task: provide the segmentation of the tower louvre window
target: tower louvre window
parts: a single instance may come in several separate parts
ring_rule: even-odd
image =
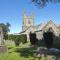
[[[29,27],[34,25],[33,20],[34,22],[33,18],[33,15],[31,16],[32,15],[28,16],[25,14],[23,16],[23,20],[22,24],[23,22],[22,30],[24,31]],[[27,27],[26,28],[26,26],[27,26]]]
[[[28,20],[28,24],[31,24],[30,20],[29,22]]]

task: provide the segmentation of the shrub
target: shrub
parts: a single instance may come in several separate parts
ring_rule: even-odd
[[[22,43],[27,43],[27,36],[25,35],[21,35],[19,36],[20,38]]]
[[[39,40],[37,45],[39,46],[46,47],[45,44],[44,40],[42,39],[43,40]]]
[[[19,45],[22,41],[23,45],[25,43],[27,43],[27,39],[26,35],[17,35],[15,39],[15,42],[16,46],[20,46]]]
[[[14,41],[16,46],[20,46],[19,45],[21,42],[23,43],[26,43],[27,41],[27,36],[25,35],[9,35],[9,40],[13,40]]]
[[[53,33],[51,32],[46,32],[43,34],[45,43],[47,48],[51,48],[53,45]]]
[[[15,45],[18,46],[19,46],[19,45],[21,41],[19,36],[16,36],[15,39]]]
[[[56,48],[60,49],[60,40],[54,40],[53,45],[54,48]]]
[[[37,37],[36,39],[36,34],[34,33],[30,33],[29,35],[30,37],[30,41],[32,45],[36,45],[38,41]]]

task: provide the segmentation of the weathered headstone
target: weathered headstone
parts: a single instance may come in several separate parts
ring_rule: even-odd
[[[5,43],[3,37],[3,30],[0,26],[0,53],[3,53],[7,52],[7,48],[4,43]]]

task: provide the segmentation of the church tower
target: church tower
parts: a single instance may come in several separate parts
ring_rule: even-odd
[[[34,25],[34,17],[33,13],[29,16],[28,17],[24,11],[23,16],[22,27],[22,31],[24,31],[28,29],[29,27],[33,27]]]

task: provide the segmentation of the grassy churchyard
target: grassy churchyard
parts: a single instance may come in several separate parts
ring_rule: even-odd
[[[18,40],[16,37],[16,41],[13,40],[14,41],[10,40],[6,40],[5,42],[5,46],[6,45],[8,49],[6,53],[1,53],[0,56],[0,60],[57,60],[54,58],[57,58],[51,55],[46,55],[45,58],[42,54],[42,58],[40,55],[36,55],[35,52],[37,49],[37,48],[41,47],[40,48],[42,47],[45,48],[44,40],[39,41],[37,44],[38,45],[33,46],[32,44],[31,46],[31,42],[28,42],[24,43],[20,42],[20,45],[16,45],[15,42],[17,41],[18,43],[20,41],[19,37]],[[60,50],[60,40],[57,40],[53,42],[53,44],[55,48],[59,48]],[[18,36],[21,38],[23,37]],[[23,38],[23,40],[24,40],[24,39]],[[43,51],[44,51],[44,50],[43,49]],[[46,52],[46,51],[45,50],[45,52]]]
[[[27,43],[25,44],[21,44],[19,45],[21,46],[17,47],[14,45],[7,46],[8,48],[8,52],[6,53],[0,54],[0,60],[29,60],[33,58],[33,50],[37,49],[36,48],[32,48],[28,46],[31,44]]]
[[[35,60],[33,59],[38,60],[39,60],[39,58],[34,58],[34,52],[37,48],[37,45],[36,47],[32,47],[31,48],[30,43],[27,43],[23,44],[19,44],[21,45],[16,47],[13,43],[13,45],[8,45],[7,48],[8,46],[8,51],[5,53],[0,54],[0,60]],[[54,60],[50,58],[51,56],[43,58],[40,59],[41,60]]]

